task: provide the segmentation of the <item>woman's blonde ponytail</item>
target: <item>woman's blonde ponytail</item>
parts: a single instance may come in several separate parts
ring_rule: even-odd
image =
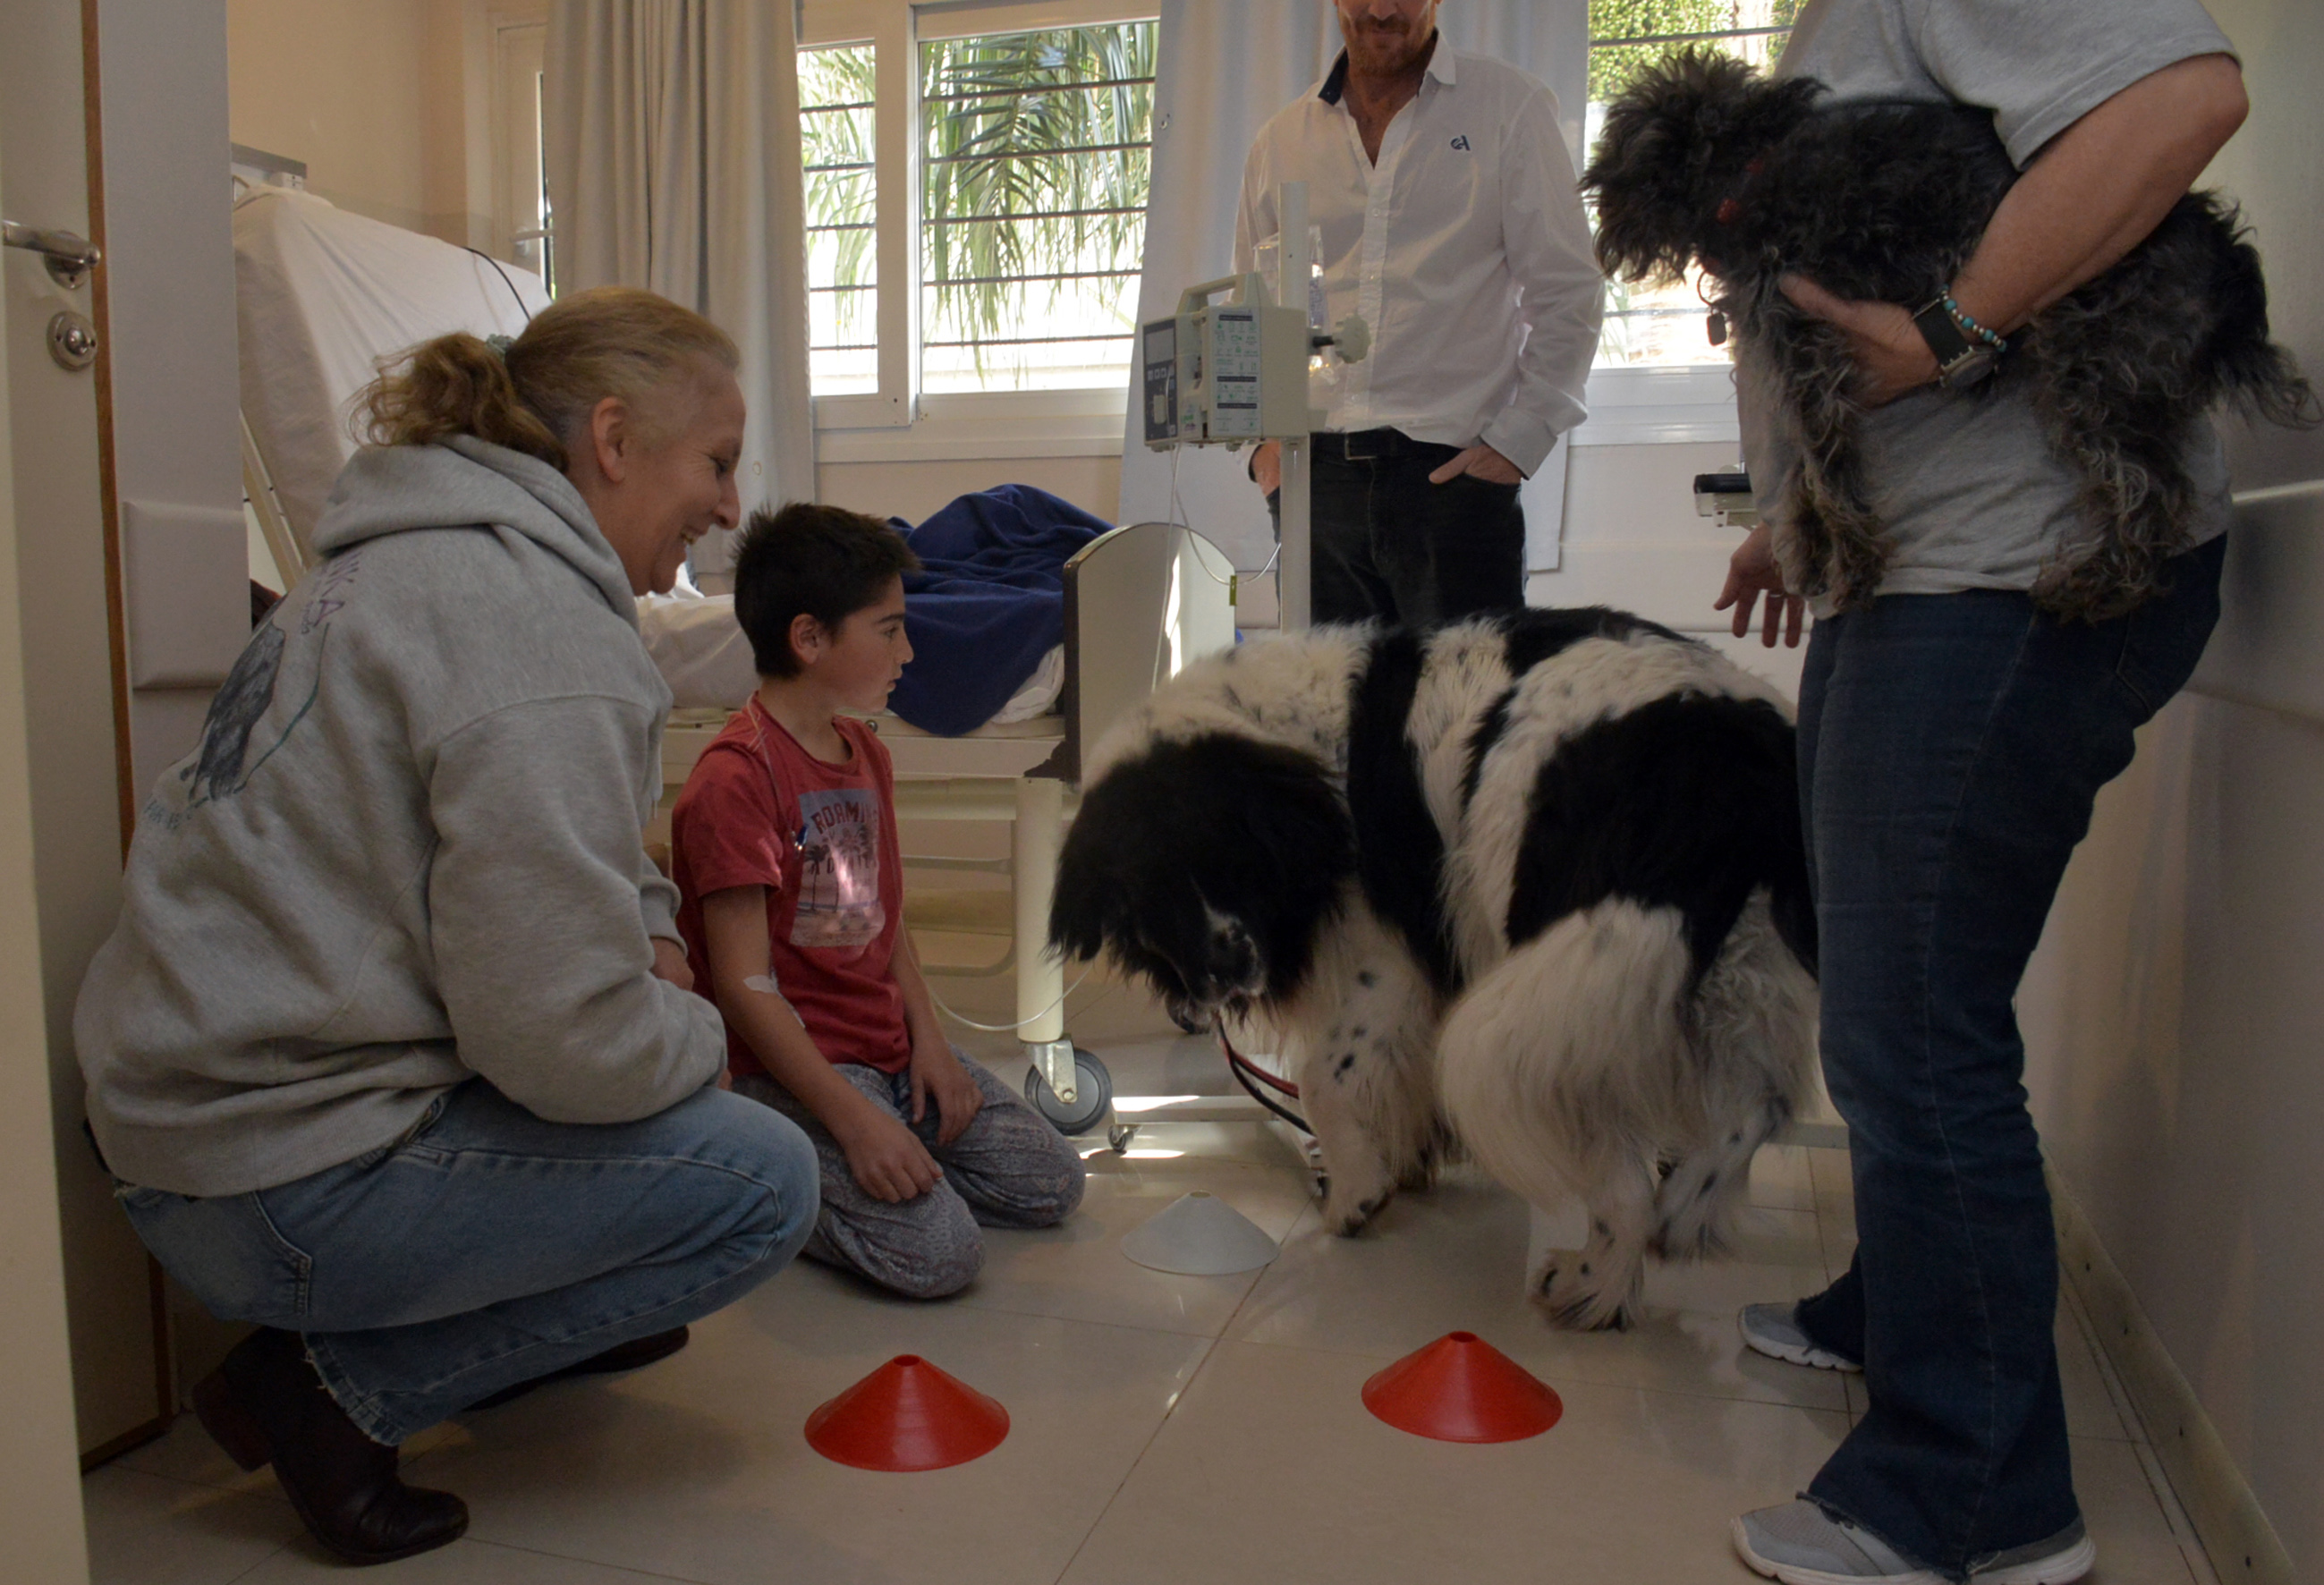
[[[462,433],[533,456],[563,471],[568,467],[568,447],[602,400],[613,396],[628,403],[649,430],[676,429],[673,411],[679,397],[701,380],[706,363],[733,372],[741,361],[734,342],[708,319],[655,294],[632,288],[608,287],[568,294],[540,312],[504,351],[465,332],[438,337],[384,363],[380,376],[356,398],[355,422],[357,438],[379,445],[426,445]]]
[[[435,445],[454,435],[467,435],[536,456],[562,471],[568,462],[565,444],[522,400],[502,353],[478,336],[456,332],[422,344],[384,364],[379,377],[359,398],[360,438],[376,445]]]

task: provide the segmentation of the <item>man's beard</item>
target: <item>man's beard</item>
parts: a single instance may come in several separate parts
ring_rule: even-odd
[[[1424,32],[1407,25],[1382,26],[1367,23],[1343,30],[1353,59],[1369,71],[1390,75],[1411,67],[1417,61],[1434,33],[1433,28]]]

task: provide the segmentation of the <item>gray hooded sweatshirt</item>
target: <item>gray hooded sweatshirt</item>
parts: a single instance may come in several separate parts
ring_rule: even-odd
[[[86,975],[74,1022],[96,1134],[113,1172],[129,1183],[201,1197],[241,1193],[299,1179],[397,1140],[446,1088],[479,1075],[549,1121],[608,1124],[653,1115],[715,1080],[725,1059],[723,1025],[709,1002],[650,975],[653,935],[675,941],[675,892],[643,855],[641,833],[660,793],[659,732],[671,696],[643,650],[623,567],[570,482],[542,461],[468,438],[440,446],[365,449],[350,462],[314,539],[322,559],[261,626],[211,705],[199,750],[167,772],[142,811],[127,865],[123,917]]]

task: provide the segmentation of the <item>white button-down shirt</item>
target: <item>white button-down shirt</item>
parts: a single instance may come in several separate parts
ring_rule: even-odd
[[[1326,430],[1395,428],[1416,439],[1465,447],[1482,440],[1530,475],[1586,412],[1581,399],[1600,335],[1603,286],[1552,92],[1538,81],[1496,60],[1453,51],[1439,37],[1417,96],[1397,113],[1383,135],[1377,164],[1367,158],[1354,115],[1341,100],[1347,60],[1263,127],[1247,159],[1236,236],[1236,270],[1250,271],[1257,245],[1277,232],[1277,184],[1306,180],[1312,224],[1318,227],[1328,323],[1358,313],[1372,329],[1372,352],[1360,364],[1331,366],[1315,382],[1311,400],[1327,408]]]

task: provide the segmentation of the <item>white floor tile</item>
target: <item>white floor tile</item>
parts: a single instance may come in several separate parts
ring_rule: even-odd
[[[270,1470],[243,1473],[208,1435],[195,1415],[181,1413],[162,1437],[123,1455],[106,1468],[132,1470],[175,1480],[230,1488],[258,1495],[279,1496],[279,1489]]]
[[[1288,1170],[1192,1155],[1162,1160],[1124,1160],[1106,1153],[1093,1158],[1083,1206],[1058,1228],[1036,1230],[986,1230],[986,1263],[976,1282],[954,1302],[967,1307],[1140,1327],[1215,1338],[1262,1275],[1259,1270],[1231,1276],[1189,1276],[1153,1271],[1129,1260],[1120,1250],[1122,1238],[1193,1189],[1208,1191],[1280,1241],[1304,1217],[1312,1221],[1312,1202],[1302,1177]]]
[[[2126,1441],[2077,1438],[2071,1445],[2076,1492],[2098,1552],[2098,1567],[2089,1578],[2089,1585],[2193,1585],[2193,1575],[2140,1463],[2137,1449]]]
[[[946,1305],[877,1301],[823,1273],[789,1273],[698,1327],[689,1350],[619,1382],[561,1386],[467,1420],[466,1442],[417,1460],[412,1479],[457,1490],[471,1503],[474,1539],[720,1585],[758,1585],[773,1577],[818,1582],[933,1580],[1019,1585],[1054,1580],[1105,1507],[1212,1344],[1196,1337]],[[914,1351],[1006,1405],[1013,1419],[1009,1439],[985,1458],[946,1470],[899,1476],[850,1470],[821,1459],[803,1441],[807,1413],[891,1357]]]
[[[586,1562],[570,1558],[464,1539],[441,1549],[378,1568],[361,1578],[383,1585],[643,1585],[676,1578]],[[267,1560],[234,1585],[318,1585],[324,1580],[346,1585],[348,1569],[310,1542],[300,1542]]]
[[[1266,1581],[1655,1581],[1655,1585],[1734,1584],[1746,1577],[1728,1545],[1728,1523],[1737,1511],[1783,1499],[1806,1481],[1846,1429],[1840,1415],[1556,1379],[1566,1415],[1551,1432],[1524,1442],[1478,1447],[1427,1441],[1383,1425],[1360,1405],[1360,1387],[1376,1361],[1305,1349],[1221,1343],[1065,1576],[1065,1585]]]
[[[92,1585],[229,1585],[304,1533],[289,1504],[278,1498],[165,1479],[115,1463],[93,1472],[82,1482]]]
[[[1802,1488],[1865,1405],[1861,1378],[1785,1366],[1742,1349],[1733,1316],[1743,1303],[1813,1293],[1846,1266],[1855,1232],[1844,1152],[1788,1148],[1762,1152],[1737,1260],[1651,1270],[1639,1325],[1628,1334],[1576,1335],[1552,1329],[1520,1293],[1535,1228],[1522,1202],[1464,1170],[1428,1193],[1402,1195],[1360,1239],[1321,1231],[1298,1156],[1277,1129],[1240,1124],[1153,1126],[1138,1145],[1173,1156],[1093,1156],[1086,1208],[1065,1229],[990,1234],[986,1272],[959,1301],[925,1305],[889,1298],[843,1275],[805,1265],[697,1328],[688,1350],[627,1378],[560,1385],[430,1432],[406,1449],[412,1479],[461,1492],[475,1516],[469,1538],[379,1575],[438,1585],[620,1585],[622,1580],[1009,1585],[1330,1581],[1655,1580],[1655,1585],[1744,1585],[1726,1541],[1729,1518]],[[268,1472],[237,1472],[190,1418],[84,1482],[97,1585],[281,1585],[340,1572],[304,1535]],[[918,1352],[1008,1405],[1012,1432],[991,1456],[951,1470],[897,1476],[845,1470],[807,1449],[802,1424],[810,1409],[898,1352]],[[1360,1383],[1384,1363],[1457,1328],[1479,1332],[1561,1392],[1567,1416],[1545,1436],[1494,1448],[1436,1444],[1385,1427],[1360,1408]],[[2079,1491],[2101,1553],[2093,1585],[2198,1585],[2199,1580],[2084,1332],[2069,1311],[2058,1336]],[[1194,1279],[1147,1271],[1119,1254],[1121,1236],[1194,1186],[1222,1196],[1285,1243],[1277,1262],[1256,1275]],[[1152,1006],[1117,990],[1082,1023],[1102,1031],[1122,1093],[1210,1093],[1226,1089],[1214,1045],[1154,1027]],[[1013,1038],[990,1044],[1012,1079]]]
[[[1567,1378],[1840,1409],[1844,1389],[1826,1373],[1803,1370],[1743,1350],[1734,1318],[1743,1303],[1806,1295],[1825,1282],[1812,1213],[1749,1210],[1738,1260],[1650,1269],[1639,1323],[1628,1333],[1576,1333],[1555,1330],[1523,1295],[1529,1229],[1526,1206],[1513,1195],[1464,1171],[1425,1194],[1400,1194],[1359,1238],[1338,1238],[1314,1227],[1290,1239],[1224,1334],[1236,1341],[1315,1348],[1393,1359],[1452,1330],[1473,1330],[1538,1373]]]

